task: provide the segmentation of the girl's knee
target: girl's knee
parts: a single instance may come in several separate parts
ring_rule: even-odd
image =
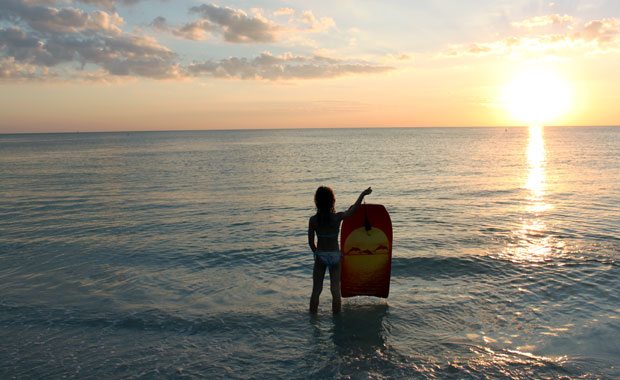
[[[312,294],[314,296],[319,296],[321,294],[322,290],[322,285],[318,285],[313,287]]]

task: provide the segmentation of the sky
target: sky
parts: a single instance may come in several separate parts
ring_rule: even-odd
[[[547,1],[525,0],[304,1],[93,0],[0,0],[0,133],[279,128],[565,125],[620,125],[620,0],[583,0]]]

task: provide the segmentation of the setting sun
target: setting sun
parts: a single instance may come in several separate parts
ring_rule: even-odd
[[[569,83],[553,71],[549,70],[536,69],[523,72],[515,77],[504,87],[503,96],[503,103],[512,116],[516,121],[530,125],[541,125],[554,122],[559,118],[565,115],[571,107],[573,95]]]

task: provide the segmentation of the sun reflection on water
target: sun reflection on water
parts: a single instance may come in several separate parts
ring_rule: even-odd
[[[544,197],[546,188],[545,175],[546,154],[544,144],[543,128],[539,126],[532,126],[529,130],[529,139],[527,151],[527,155],[529,175],[526,183],[526,187],[531,193],[528,199],[530,203],[527,208],[527,211],[536,213],[550,209],[550,205],[545,202]]]
[[[547,232],[547,227],[542,216],[544,212],[551,209],[552,205],[546,202],[545,196],[548,186],[546,180],[546,155],[543,128],[539,126],[530,126],[529,131],[529,138],[526,152],[528,173],[525,187],[529,192],[525,209],[526,215],[522,220],[521,228],[515,234],[517,239],[516,246],[510,248],[508,253],[512,260],[521,261],[532,261],[536,262],[545,260],[551,254],[552,238]]]

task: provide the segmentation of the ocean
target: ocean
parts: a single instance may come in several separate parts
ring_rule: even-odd
[[[0,135],[0,379],[389,379],[620,379],[620,128],[614,127],[315,129]],[[374,189],[366,202],[383,204],[391,214],[394,232],[390,298],[358,297],[344,299],[342,314],[333,316],[327,278],[317,316],[308,313],[313,257],[307,243],[308,218],[314,213],[313,194],[320,184],[334,188],[337,211],[344,211],[368,185]]]

